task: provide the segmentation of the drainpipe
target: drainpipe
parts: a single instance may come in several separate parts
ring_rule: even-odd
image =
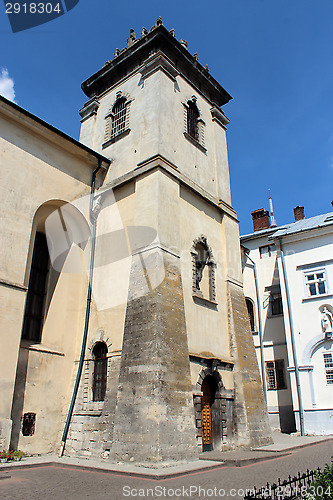
[[[88,286],[85,322],[80,355],[79,364],[71,401],[62,438],[59,454],[59,458],[63,457],[64,450],[72,415],[77,395],[81,377],[83,366],[87,340],[87,336],[90,316],[90,312],[92,291],[92,285],[95,251],[96,229],[96,219],[92,213],[95,188],[96,174],[101,168],[101,160],[98,158],[98,166],[94,171],[92,175],[90,200],[89,217],[92,222],[92,244],[90,258],[90,265]]]
[[[259,294],[259,290],[257,274],[256,265],[254,261],[250,257],[246,252],[246,257],[250,260],[253,265],[254,279],[255,283],[256,297],[257,304],[258,326],[259,332],[260,352],[261,368],[262,382],[265,400],[267,406],[267,389],[265,372],[264,357],[263,337],[262,330],[262,325],[260,307]]]
[[[287,302],[289,323],[290,329],[292,348],[293,355],[295,368],[295,373],[297,393],[298,402],[299,406],[300,428],[302,437],[305,434],[304,429],[304,412],[303,407],[301,390],[298,364],[296,347],[292,316],[292,311],[290,297],[288,281],[287,277],[285,261],[284,252],[282,242],[282,236],[278,237],[280,248],[283,273]]]

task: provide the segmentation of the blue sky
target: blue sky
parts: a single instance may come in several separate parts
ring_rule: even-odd
[[[149,29],[160,14],[167,29],[175,28],[177,39],[187,39],[190,53],[197,52],[201,63],[208,64],[211,73],[234,98],[223,108],[230,121],[227,133],[233,205],[239,216],[241,234],[252,232],[251,210],[263,207],[268,208],[268,187],[272,192],[275,216],[279,225],[293,221],[293,207],[304,204],[306,217],[332,211],[333,183],[333,0],[213,0],[209,2],[195,1],[132,1],[115,2],[108,0],[80,0],[79,4],[67,14],[39,27],[13,34],[2,3],[0,7],[0,67],[3,77],[0,90],[14,83],[15,99],[18,104],[72,136],[78,138],[80,122],[78,112],[86,99],[80,88],[81,82],[100,68],[106,60],[112,59],[115,49],[124,47],[131,27],[139,35],[143,26]]]

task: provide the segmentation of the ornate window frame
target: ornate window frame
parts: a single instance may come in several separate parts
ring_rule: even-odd
[[[104,142],[102,145],[103,149],[114,143],[124,137],[130,133],[129,121],[130,107],[131,103],[134,99],[129,96],[129,94],[118,91],[114,100],[108,112],[105,117],[106,123]],[[120,131],[114,126],[114,121],[115,115],[114,110],[117,103],[122,100],[124,100],[124,127],[122,127]]]
[[[202,234],[197,238],[193,242],[190,253],[191,253],[192,265],[192,296],[202,298],[210,301],[216,303],[216,286],[215,273],[216,265],[211,247],[208,245],[206,236]],[[208,258],[205,266],[208,266],[209,270],[209,298],[202,297],[200,293],[200,289],[197,285],[197,272],[198,252],[196,248],[198,244],[203,245],[206,249],[208,254]]]
[[[182,102],[184,109],[184,136],[187,140],[193,144],[204,153],[206,154],[205,140],[204,135],[205,122],[202,118],[202,114],[197,104],[197,98],[194,94],[193,96],[187,98]],[[197,122],[197,138],[194,138],[189,132],[188,122],[189,114],[190,104],[193,104],[196,108],[198,113]]]

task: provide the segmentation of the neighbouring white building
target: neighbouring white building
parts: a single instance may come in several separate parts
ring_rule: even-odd
[[[254,233],[242,236],[244,289],[259,366],[261,372],[271,426],[286,432],[300,431],[305,434],[333,434],[333,341],[332,337],[333,315],[333,212],[304,219],[304,207],[294,208],[295,222],[279,227],[271,227],[268,211],[262,209],[252,212]]]

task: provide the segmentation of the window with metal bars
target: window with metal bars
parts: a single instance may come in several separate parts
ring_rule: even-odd
[[[48,276],[50,263],[46,237],[42,232],[36,232],[33,252],[31,266],[29,281],[22,332],[22,338],[37,342],[41,341],[42,326],[44,321],[45,305],[47,290]]]
[[[103,342],[97,342],[94,347],[92,352],[94,360],[93,385],[92,389],[93,395],[93,401],[104,401],[105,397],[106,388],[107,380],[107,354],[108,350],[106,344]]]
[[[35,431],[36,414],[31,412],[29,413],[25,413],[22,418],[22,426],[21,428],[23,436],[30,436],[34,435]]]
[[[126,98],[122,97],[117,100],[112,109],[112,126],[110,139],[112,139],[120,134],[125,131],[126,125],[126,117],[127,107]]]
[[[329,385],[333,384],[333,357],[332,353],[327,353],[323,354],[324,359],[324,363],[326,375],[326,381]]]
[[[130,132],[129,123],[129,111],[131,100],[126,97],[118,95],[122,93],[117,93],[117,97],[115,102],[112,108],[106,116],[106,125],[105,136],[104,140],[103,147],[104,148],[115,142],[120,139],[126,135]]]
[[[280,360],[268,361],[265,362],[266,370],[267,390],[281,390],[287,388],[285,378],[285,374],[284,359],[278,359]]]
[[[187,106],[188,104],[187,111],[187,132],[192,138],[198,142],[199,142],[199,124],[198,126],[199,113],[198,109],[196,105],[193,101],[188,101]]]

